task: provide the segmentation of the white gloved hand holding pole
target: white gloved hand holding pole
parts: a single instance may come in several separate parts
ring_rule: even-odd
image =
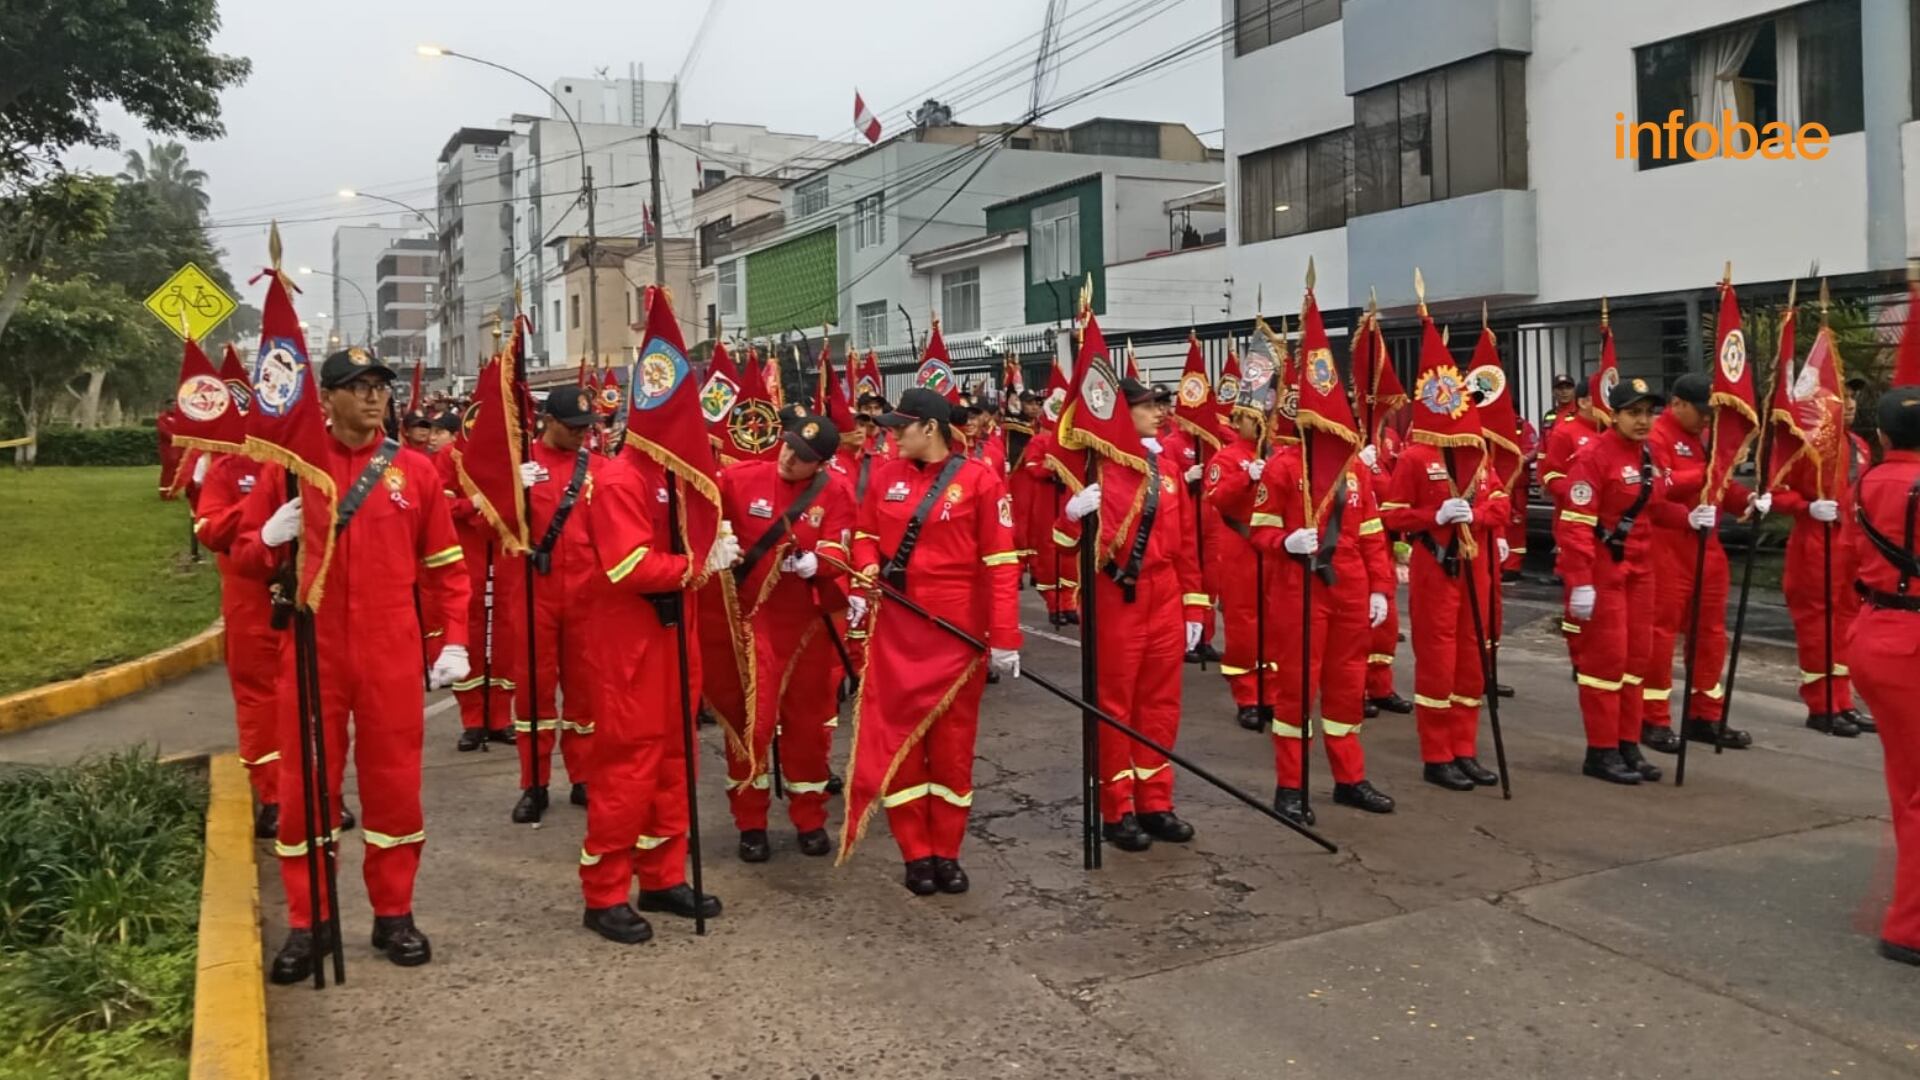
[[[1510,556],[1511,550],[1509,541],[1503,537],[1495,537],[1497,561],[1504,564]]]
[[[276,509],[260,530],[261,542],[270,548],[279,547],[297,538],[301,528],[301,497],[297,496]]]
[[[191,480],[194,485],[203,484],[210,467],[211,461],[211,454],[202,453],[196,460],[192,473]]]
[[[429,671],[429,681],[432,688],[437,689],[445,688],[468,678],[471,670],[467,649],[460,645],[448,645],[442,649]]]
[[[1748,502],[1749,511],[1764,519],[1771,511],[1773,499],[1772,493],[1768,492],[1751,495]]]
[[[1709,504],[1696,506],[1688,513],[1688,523],[1694,530],[1705,531],[1714,529],[1718,522],[1718,508]]]
[[[1376,628],[1382,625],[1386,620],[1389,612],[1388,607],[1388,599],[1385,593],[1376,593],[1369,594],[1369,628]]]
[[[1196,464],[1189,467],[1184,474],[1185,481],[1190,484],[1198,481],[1202,475],[1202,467]]]
[[[1320,546],[1320,538],[1316,529],[1301,528],[1293,531],[1284,539],[1284,549],[1294,555],[1307,556],[1316,553]]]
[[[1814,520],[1821,522],[1829,523],[1837,521],[1839,516],[1839,505],[1836,500],[1820,499],[1810,503],[1808,507],[1808,516]]]
[[[1596,601],[1596,590],[1591,586],[1577,586],[1571,591],[1568,601],[1568,611],[1574,620],[1583,622],[1592,618]]]
[[[791,572],[803,580],[813,578],[818,571],[818,558],[813,552],[807,551],[791,558]]]
[[[519,475],[523,488],[531,488],[546,480],[550,475],[546,469],[536,462],[528,461],[522,463],[519,467]]]
[[[1377,467],[1378,455],[1377,447],[1372,444],[1368,444],[1359,451],[1358,458],[1370,470]]]
[[[1101,497],[1101,486],[1097,482],[1086,486],[1067,501],[1065,511],[1069,521],[1078,522],[1094,512],[1099,508]]]
[[[1469,524],[1474,520],[1474,513],[1471,504],[1463,498],[1454,497],[1443,501],[1436,513],[1435,520],[1438,525]]]
[[[1253,481],[1258,482],[1262,478],[1265,462],[1254,457],[1243,463],[1246,470]]]
[[[858,628],[865,618],[868,611],[868,601],[864,596],[857,593],[848,597],[848,625],[850,629]]]
[[[1020,653],[1016,650],[996,648],[990,648],[989,667],[993,673],[1002,677],[1016,679],[1020,678]]]
[[[714,540],[707,558],[706,569],[711,572],[727,569],[735,565],[742,557],[742,547],[730,528],[723,527]]]
[[[1203,623],[1189,621],[1184,624],[1185,628],[1186,651],[1190,653],[1195,651],[1200,643],[1203,632]]]

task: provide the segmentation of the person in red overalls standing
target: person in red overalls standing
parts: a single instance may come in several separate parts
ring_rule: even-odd
[[[1852,590],[1862,603],[1846,637],[1853,680],[1878,717],[1896,851],[1893,893],[1881,927],[1879,950],[1886,958],[1920,967],[1920,591],[1920,444],[1920,386],[1896,385],[1881,396],[1878,407],[1879,435],[1886,452],[1883,462],[1866,471],[1859,481],[1855,525],[1848,545],[1858,572]],[[1907,335],[1916,333],[1911,315]],[[1895,382],[1909,374],[1902,369]]]
[[[1213,556],[1224,622],[1226,648],[1219,664],[1236,706],[1236,720],[1244,730],[1259,731],[1273,724],[1278,659],[1274,652],[1280,627],[1269,627],[1264,643],[1258,634],[1261,621],[1257,606],[1261,595],[1258,573],[1262,566],[1271,574],[1278,560],[1255,556],[1252,525],[1257,481],[1264,464],[1259,447],[1267,423],[1262,410],[1253,404],[1236,401],[1229,415],[1234,439],[1211,456],[1204,477],[1203,497],[1212,512],[1206,515],[1209,553]]]
[[[460,549],[432,460],[382,436],[393,371],[359,348],[333,353],[321,365],[319,385],[331,426],[323,466],[336,484],[344,527],[337,527],[332,557],[320,586],[325,601],[315,612],[320,710],[324,722],[329,789],[341,792],[350,718],[363,817],[364,876],[375,917],[372,944],[398,966],[415,966],[431,960],[430,943],[413,921],[413,886],[426,836],[420,799],[424,698],[418,665],[421,630],[414,609],[414,585],[419,582],[429,624],[447,628],[428,676],[437,688],[466,677],[469,668],[464,619],[469,592]],[[309,552],[325,549],[326,536],[302,518],[302,501],[319,497],[303,481],[300,496],[288,501],[284,469],[263,467],[246,503],[232,558],[262,582],[275,576],[287,544],[297,538]],[[306,979],[330,942],[318,940],[310,927],[327,913],[311,911],[304,814],[281,814],[275,847],[288,908],[289,935],[270,966],[270,981],[284,985]],[[285,666],[280,687],[279,746],[301,745],[293,666]],[[283,792],[302,791],[300,754],[284,753],[278,785]],[[321,885],[321,905],[332,904]]]
[[[586,446],[586,434],[597,421],[589,392],[573,386],[550,390],[541,409],[539,437],[530,444],[528,460],[520,464],[520,479],[526,490],[535,578],[533,617],[518,621],[512,639],[531,632],[536,666],[533,676],[520,678],[515,703],[522,794],[511,811],[511,821],[524,824],[539,822],[548,806],[554,743],[559,742],[574,805],[587,806],[592,737],[595,731],[593,687],[596,676],[589,658],[593,580],[597,573],[582,503],[605,459]],[[523,570],[516,561],[515,586],[524,597]]]
[[[464,616],[467,638],[476,653],[469,674],[451,687],[460,713],[461,732],[455,747],[460,752],[476,751],[486,742],[514,744],[516,727],[512,711],[516,675],[524,666],[524,639],[520,637],[524,603],[522,562],[500,550],[499,532],[488,522],[481,507],[463,491],[454,451],[449,449],[432,454],[463,555],[461,569],[469,581],[469,604]],[[424,633],[430,644],[439,640],[446,628],[428,624]],[[491,638],[488,625],[489,607],[492,613]]]
[[[1386,591],[1388,606],[1387,617],[1369,631],[1365,717],[1374,718],[1383,712],[1404,715],[1413,713],[1414,703],[1396,692],[1393,666],[1401,634],[1396,588]],[[1393,470],[1404,447],[1404,438],[1397,428],[1382,424],[1377,441],[1362,448],[1358,461],[1369,472],[1369,479],[1377,497],[1389,487]],[[1410,546],[1400,540],[1399,534],[1389,531],[1387,536],[1397,584],[1409,579]]]
[[[1644,379],[1635,378],[1615,384],[1608,397],[1614,420],[1610,429],[1589,443],[1572,461],[1563,507],[1554,518],[1561,573],[1568,589],[1567,614],[1579,626],[1578,694],[1588,742],[1583,774],[1625,786],[1660,780],[1661,771],[1640,754],[1643,676],[1655,662],[1651,652],[1652,620],[1645,615],[1655,604],[1653,519],[1678,517],[1696,528],[1712,528],[1718,513],[1712,505],[1687,510],[1667,496],[1667,480],[1648,441],[1658,397]]]
[[[841,442],[838,430],[825,417],[797,417],[784,431],[777,461],[742,461],[721,474],[725,519],[737,523],[744,556],[733,569],[743,617],[750,625],[756,654],[756,703],[750,747],[727,740],[728,796],[740,837],[738,851],[743,862],[760,863],[771,857],[767,828],[775,750],[799,849],[807,856],[825,856],[832,846],[825,828],[831,734],[838,720],[836,689],[843,669],[829,635],[840,632],[833,620],[846,606],[844,579],[855,512],[850,483],[828,466]]]
[[[1030,479],[1030,500],[1026,517],[1026,533],[1016,539],[1022,548],[1031,550],[1030,562],[1035,588],[1046,606],[1050,626],[1078,625],[1079,569],[1077,554],[1051,543],[1051,532],[1064,504],[1065,488],[1046,461],[1057,445],[1057,426],[1062,399],[1058,394],[1049,396],[1044,405],[1044,419],[1028,442],[1018,470]]]
[[[1214,606],[1218,595],[1215,578],[1219,567],[1209,563],[1202,546],[1205,536],[1202,511],[1203,475],[1200,440],[1175,424],[1174,391],[1156,383],[1152,386],[1154,406],[1159,410],[1158,435],[1164,454],[1178,466],[1177,478],[1187,492],[1184,534],[1194,549],[1194,555],[1201,577],[1201,593],[1207,597],[1206,611],[1198,618],[1202,628],[1199,642],[1183,656],[1186,663],[1220,662],[1222,655],[1212,644],[1215,632]]]
[[[1098,706],[1166,747],[1175,745],[1181,713],[1181,663],[1201,643],[1202,621],[1211,611],[1201,586],[1180,462],[1167,454],[1154,436],[1161,417],[1153,389],[1132,379],[1121,379],[1120,388],[1149,457],[1143,508],[1135,515],[1118,486],[1108,500],[1100,483],[1089,484],[1068,500],[1055,528],[1054,541],[1068,552],[1079,544],[1082,518],[1098,510],[1102,533],[1131,520],[1133,533],[1124,543],[1112,544],[1103,537],[1100,549],[1118,551],[1125,562],[1110,563],[1095,581],[1099,615],[1094,644],[1101,662]],[[1132,739],[1104,736],[1100,741],[1101,800],[1104,838],[1125,852],[1145,851],[1156,839],[1180,844],[1193,838],[1193,827],[1173,813],[1171,763]]]

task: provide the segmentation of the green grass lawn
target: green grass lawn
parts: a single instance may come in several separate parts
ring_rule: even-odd
[[[188,561],[189,511],[184,502],[163,502],[156,496],[157,467],[47,467],[24,473],[0,466],[0,644],[0,695],[67,678],[146,654],[205,629],[218,614],[218,573],[209,554],[200,565]]]

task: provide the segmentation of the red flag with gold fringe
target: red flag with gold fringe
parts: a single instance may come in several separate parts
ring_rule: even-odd
[[[523,423],[510,352],[490,360],[478,373],[474,397],[463,413],[460,442],[446,451],[452,454],[458,483],[480,513],[496,531],[507,554],[521,554],[529,549],[529,529],[525,493],[520,476]],[[585,387],[573,391],[585,397],[591,393]],[[517,320],[515,338],[520,334]]]
[[[1804,364],[1789,388],[1787,409],[1793,434],[1802,444],[1801,456],[1814,471],[1816,496],[1823,499],[1839,493],[1848,483],[1848,453],[1844,398],[1844,375],[1840,353],[1830,328],[1823,321]]]
[[[708,427],[710,440],[718,454],[726,439],[727,423],[742,391],[742,379],[723,341],[716,341],[708,366],[708,374],[700,393],[701,410]]]
[[[936,316],[932,322],[932,326],[916,377],[915,385],[932,390],[945,396],[949,403],[958,404],[961,399],[958,383],[941,330],[940,320]]]
[[[645,294],[646,337],[640,353],[624,442],[658,462],[679,484],[686,497],[680,498],[680,552],[688,556],[689,584],[699,584],[707,578],[706,559],[720,524],[721,498],[717,480],[717,469],[699,399],[699,390],[668,294],[660,286],[649,286]]]
[[[1486,444],[1480,419],[1469,394],[1469,388],[1422,299],[1419,308],[1423,326],[1420,361],[1414,387],[1410,436],[1413,440],[1453,452],[1452,479],[1458,491],[1473,491],[1484,462]],[[1417,291],[1424,297],[1424,283],[1416,270]]]
[[[1370,307],[1356,330],[1352,356],[1353,377],[1358,397],[1361,421],[1365,424],[1364,437],[1369,444],[1377,444],[1383,427],[1394,413],[1408,404],[1408,395],[1396,372],[1375,312]]]
[[[1710,404],[1715,407],[1706,478],[1701,494],[1701,505],[1718,505],[1730,484],[1733,471],[1746,459],[1759,426],[1753,377],[1737,298],[1729,277],[1720,284],[1721,300],[1717,321],[1715,363]]]
[[[234,400],[230,389],[197,342],[187,337],[175,395],[178,414],[174,431],[174,441],[183,447],[218,453],[244,453],[247,434],[246,417],[242,407]],[[181,468],[180,473],[190,474],[191,470]]]
[[[1221,416],[1213,401],[1213,389],[1208,379],[1205,361],[1197,334],[1190,330],[1188,349],[1182,374],[1176,390],[1175,422],[1185,431],[1217,450],[1225,444],[1231,433],[1222,431]]]
[[[1315,522],[1322,520],[1361,446],[1361,438],[1336,364],[1312,288],[1313,273],[1310,262],[1308,289],[1303,304],[1298,362],[1294,366],[1295,424],[1302,434],[1311,469],[1310,486],[1313,497],[1309,520]]]
[[[1519,422],[1508,379],[1500,358],[1496,335],[1483,321],[1483,326],[1466,374],[1468,389],[1481,395],[1475,407],[1480,419],[1487,452],[1495,475],[1505,491],[1516,491],[1526,458],[1519,445]]]
[[[729,465],[748,460],[772,460],[777,458],[781,431],[779,410],[765,382],[765,367],[758,360],[757,353],[750,348],[748,364],[719,436],[717,454],[721,465]]]

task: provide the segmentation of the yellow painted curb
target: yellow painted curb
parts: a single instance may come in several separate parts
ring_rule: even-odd
[[[207,630],[187,640],[141,658],[80,676],[76,678],[0,697],[0,734],[22,731],[86,711],[181,676],[223,658],[224,636],[222,620],[217,620]]]
[[[252,797],[246,771],[236,754],[215,755],[209,762],[210,795],[206,821],[205,854],[199,922],[194,1021],[190,1063],[190,1080],[265,1080],[269,1075],[258,883],[255,862]]]

